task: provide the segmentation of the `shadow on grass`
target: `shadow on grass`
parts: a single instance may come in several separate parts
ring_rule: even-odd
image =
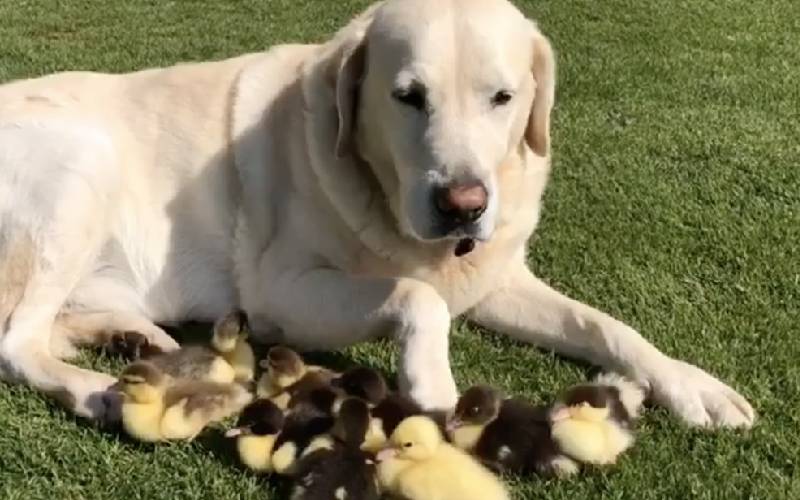
[[[289,498],[291,493],[292,486],[292,482],[290,478],[274,474],[258,475],[248,470],[239,462],[235,445],[235,440],[230,438],[225,437],[223,431],[219,428],[207,428],[203,433],[194,440],[194,444],[198,446],[213,455],[216,461],[226,467],[238,473],[255,476],[259,482],[270,489],[279,498]]]
[[[592,364],[584,360],[568,356],[555,351],[546,349],[488,330],[477,324],[465,320],[457,323],[457,329],[465,335],[478,335],[488,343],[502,347],[509,347],[523,349],[533,349],[542,354],[551,355],[558,360],[572,364],[582,371],[587,379],[591,379],[599,374],[603,371],[601,367]]]

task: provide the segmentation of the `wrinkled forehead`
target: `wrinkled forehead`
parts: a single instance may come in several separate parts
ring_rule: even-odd
[[[370,67],[377,67],[385,77],[395,80],[394,84],[403,85],[407,79],[419,79],[430,85],[446,85],[448,81],[471,82],[477,85],[515,87],[530,70],[533,27],[515,7],[502,0],[434,0],[427,2],[408,0],[390,2],[378,12],[369,33]]]

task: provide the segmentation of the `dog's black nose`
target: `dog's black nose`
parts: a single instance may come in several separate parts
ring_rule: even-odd
[[[449,186],[436,188],[434,192],[434,202],[439,213],[450,222],[462,224],[477,221],[486,209],[488,202],[488,193],[484,185],[477,181],[465,183],[457,183]]]

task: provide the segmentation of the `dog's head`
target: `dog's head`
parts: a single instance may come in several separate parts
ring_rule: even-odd
[[[428,241],[465,238],[488,240],[495,229],[501,195],[497,171],[509,157],[527,147],[539,157],[549,157],[549,119],[554,97],[554,58],[549,42],[508,0],[387,0],[361,17],[364,29],[352,30],[340,54],[333,78],[338,116],[337,155],[360,157],[371,166],[402,232],[414,238]]]

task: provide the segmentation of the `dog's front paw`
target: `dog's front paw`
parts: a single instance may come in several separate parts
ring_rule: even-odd
[[[678,360],[671,360],[670,364],[651,380],[653,395],[655,400],[678,415],[691,425],[707,427],[728,427],[751,428],[756,418],[755,412],[747,400],[730,387],[700,368]]]
[[[458,397],[458,391],[449,369],[440,374],[435,373],[431,373],[427,375],[414,377],[401,376],[399,381],[400,391],[409,397],[422,407],[425,411],[448,411],[455,407]]]

